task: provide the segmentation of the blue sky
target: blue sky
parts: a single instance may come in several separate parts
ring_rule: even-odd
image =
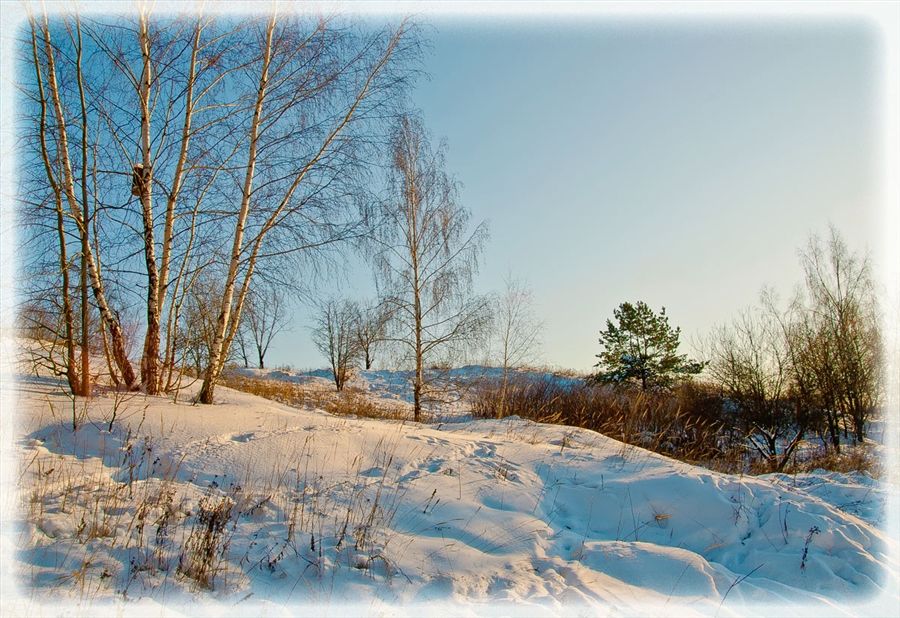
[[[803,277],[796,254],[810,233],[826,234],[832,222],[854,249],[871,250],[880,267],[889,259],[885,244],[885,69],[886,39],[877,22],[861,17],[660,17],[440,14],[431,16],[430,50],[425,67],[431,78],[418,86],[414,98],[434,136],[449,142],[448,170],[462,181],[461,202],[473,211],[474,221],[490,220],[491,236],[477,283],[480,292],[501,290],[506,272],[528,279],[534,290],[537,311],[546,324],[543,363],[588,371],[599,351],[598,333],[620,302],[643,300],[657,310],[665,305],[672,324],[682,327],[683,348],[755,301],[764,284],[788,296]],[[317,363],[272,350],[272,361],[305,365]]]
[[[431,49],[423,67],[430,77],[418,85],[413,97],[434,137],[448,140],[447,170],[462,181],[461,202],[472,211],[474,221],[490,220],[491,237],[476,284],[479,292],[501,291],[506,272],[527,279],[534,290],[537,312],[546,325],[542,363],[587,371],[599,351],[598,332],[621,302],[643,300],[656,310],[665,305],[672,324],[682,327],[683,347],[756,301],[761,286],[771,285],[787,297],[802,277],[796,253],[811,232],[824,234],[833,222],[854,249],[871,249],[882,274],[897,280],[897,115],[890,111],[897,96],[897,5],[871,7],[837,4],[742,5],[744,13],[700,15],[693,10],[721,10],[710,5],[658,5],[616,5],[593,3],[566,6],[564,15],[553,5],[468,4],[462,13],[447,3],[420,5]],[[324,361],[310,343],[302,308],[293,327],[270,350],[266,365],[322,366]],[[358,269],[347,284],[335,284],[347,296],[371,293],[364,269]],[[386,5],[389,13],[411,5]]]
[[[428,70],[433,79],[417,88],[416,100],[435,134],[446,136],[450,146],[448,166],[465,185],[461,200],[480,218],[490,219],[492,235],[479,282],[484,289],[498,288],[508,267],[531,282],[546,328],[545,362],[587,370],[598,350],[597,333],[619,302],[643,300],[656,309],[666,305],[671,322],[682,327],[683,341],[702,334],[756,300],[761,285],[772,285],[787,296],[802,277],[795,252],[810,232],[824,233],[833,221],[853,247],[879,250],[881,212],[879,143],[883,132],[881,85],[877,77],[884,48],[876,25],[861,19],[720,20],[678,19],[652,21],[592,16],[548,19],[477,19],[458,16],[437,21]]]

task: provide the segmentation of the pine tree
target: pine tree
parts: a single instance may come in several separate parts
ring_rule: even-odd
[[[601,331],[599,341],[605,350],[596,356],[601,360],[594,366],[599,368],[599,372],[590,379],[598,384],[616,384],[639,383],[643,390],[656,386],[670,386],[678,376],[685,376],[701,372],[707,363],[689,360],[686,355],[678,355],[680,328],[673,328],[669,325],[664,306],[658,316],[643,301],[633,304],[625,302],[613,311],[618,325],[607,319],[606,331]]]

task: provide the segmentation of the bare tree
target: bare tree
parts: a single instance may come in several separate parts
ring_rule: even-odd
[[[259,259],[327,246],[360,234],[346,218],[349,212],[322,198],[330,191],[339,191],[340,182],[359,158],[353,153],[352,129],[358,121],[378,117],[389,111],[391,98],[402,91],[406,76],[394,69],[395,59],[403,58],[408,29],[405,23],[395,30],[361,36],[322,17],[311,29],[299,19],[281,19],[274,13],[255,29],[255,37],[247,42],[246,80],[253,83],[245,108],[249,118],[237,133],[247,158],[234,175],[239,191],[234,197],[239,205],[234,218],[233,237],[218,315],[215,339],[198,401],[212,404],[214,389],[239,326],[242,309]]]
[[[785,337],[785,332],[770,312],[747,309],[728,326],[718,327],[709,341],[707,352],[710,358],[709,373],[735,408],[733,421],[742,432],[747,440],[773,470],[782,471],[808,428],[796,414],[789,397],[792,383],[790,343]],[[779,453],[779,442],[786,438],[789,445]]]
[[[355,320],[355,334],[364,364],[364,369],[370,370],[374,362],[376,347],[387,337],[387,329],[391,316],[389,305],[383,301],[366,301],[356,305],[357,313]]]
[[[805,357],[824,405],[829,414],[829,424],[833,447],[839,449],[838,415],[851,427],[857,442],[864,441],[867,422],[880,400],[882,379],[881,370],[882,344],[874,282],[868,257],[851,253],[836,228],[831,227],[829,238],[825,241],[813,235],[800,255],[806,277],[805,296]],[[803,304],[803,296],[796,301]]]
[[[836,229],[832,227],[826,242],[813,234],[799,256],[806,275],[805,287],[796,292],[786,312],[780,312],[774,292],[765,289],[761,296],[761,312],[744,312],[730,327],[717,330],[712,339],[710,373],[736,408],[735,420],[743,429],[749,442],[769,461],[772,469],[782,470],[807,429],[815,429],[828,438],[833,449],[840,453],[841,434],[852,430],[856,441],[864,441],[866,423],[878,404],[881,393],[881,334],[879,330],[875,292],[868,259],[849,251]],[[787,447],[779,454],[777,447],[781,440],[787,440]]]
[[[780,310],[777,296],[773,290],[765,288],[760,292],[761,306],[774,326],[779,330],[786,346],[788,369],[790,373],[790,381],[787,395],[791,403],[797,427],[803,427],[806,431],[814,430],[824,436],[823,424],[827,422],[830,427],[834,420],[825,405],[822,392],[818,389],[814,358],[818,353],[819,346],[818,337],[812,330],[805,307],[801,303],[801,297],[797,296],[790,302],[786,311]]]
[[[209,131],[227,121],[235,107],[213,99],[222,94],[224,79],[238,64],[228,58],[229,46],[238,46],[236,32],[212,26],[212,20],[201,16],[152,18],[143,4],[135,17],[83,18],[76,13],[48,23],[47,15],[32,20],[32,59],[38,79],[22,88],[41,110],[33,116],[48,139],[33,142],[44,155],[47,179],[42,184],[68,204],[67,225],[75,228],[79,241],[82,338],[89,336],[87,290],[91,288],[110,338],[115,363],[129,387],[136,382],[115,317],[124,307],[113,302],[109,284],[130,296],[145,291],[143,302],[146,314],[140,381],[149,394],[155,394],[172,379],[172,366],[164,377],[159,364],[171,361],[177,319],[172,290],[184,292],[179,277],[191,275],[187,267],[204,192],[228,161],[220,148],[211,159]],[[166,351],[160,354],[166,300],[171,299],[166,326]],[[165,201],[165,215],[154,211],[153,198],[161,193]],[[101,245],[106,256],[106,277],[100,273]],[[139,273],[142,267],[146,278],[141,283]],[[117,302],[133,303],[133,299],[121,298]],[[187,195],[192,203],[180,204]]]
[[[105,156],[109,166],[133,171],[131,194],[139,199],[129,224],[139,231],[140,254],[143,258],[146,324],[141,364],[141,381],[148,394],[158,394],[171,379],[172,366],[166,377],[160,367],[171,361],[176,295],[185,288],[180,278],[190,274],[185,267],[191,258],[202,200],[213,181],[226,168],[233,154],[218,146],[223,126],[227,126],[236,107],[227,98],[228,77],[240,66],[234,48],[239,48],[243,25],[200,15],[152,18],[146,5],[139,6],[136,21],[124,16],[109,24],[94,20],[88,33],[108,64],[117,85],[106,95],[96,97],[100,115],[107,128],[109,151]],[[158,213],[153,204],[155,197],[163,197],[164,211]],[[123,105],[119,98],[133,93],[133,105]],[[166,332],[166,350],[162,349],[162,333]],[[168,316],[164,310],[169,300]]]
[[[239,336],[242,348],[252,345],[255,349],[259,368],[264,369],[264,358],[274,338],[288,326],[291,315],[288,311],[283,292],[277,287],[273,285],[267,285],[250,289],[246,298]],[[246,362],[246,350],[243,354]]]
[[[172,386],[181,334],[180,318],[198,273],[211,265],[224,281],[215,317],[215,335],[207,360],[200,400],[208,404],[241,322],[241,312],[259,262],[309,252],[361,234],[363,227],[354,186],[387,119],[405,104],[405,92],[416,71],[406,61],[417,57],[418,41],[410,25],[378,28],[332,17],[268,16],[258,19],[152,16],[143,4],[136,14],[84,19],[75,14],[53,21],[32,19],[32,57],[37,81],[23,86],[34,106],[32,148],[46,164],[45,180],[32,175],[33,202],[62,222],[54,228],[62,243],[51,252],[60,269],[67,366],[71,382],[88,380],[86,352],[80,376],[74,361],[76,323],[74,294],[81,290],[81,347],[87,350],[88,311],[97,307],[115,364],[111,374],[132,389],[138,384],[117,316],[140,303],[145,309],[140,375],[142,385],[150,395]],[[75,272],[81,276],[80,286],[69,280]],[[105,277],[101,272],[100,247],[104,253]]]
[[[497,354],[502,370],[500,399],[498,415],[501,419],[504,415],[509,372],[535,360],[539,354],[542,343],[541,336],[544,324],[537,318],[534,309],[533,291],[527,282],[508,273],[504,278],[505,292],[496,299],[494,311],[495,325],[495,336],[497,343]]]
[[[358,309],[354,302],[347,300],[329,299],[318,304],[314,324],[311,330],[311,337],[318,350],[328,359],[333,372],[333,376],[337,391],[342,391],[355,361],[359,357],[361,350],[359,346],[356,329],[356,321]]]
[[[48,143],[48,102],[45,93],[41,59],[38,46],[37,24],[32,20],[31,37],[31,48],[36,84],[35,98],[39,108],[37,123],[37,141],[44,172],[52,194],[58,244],[58,264],[61,281],[57,287],[61,304],[58,312],[52,312],[35,296],[24,308],[25,325],[35,334],[38,341],[49,340],[54,342],[46,360],[56,373],[57,361],[55,351],[56,342],[61,337],[65,348],[63,368],[70,391],[76,395],[88,395],[90,388],[89,375],[85,375],[82,364],[82,380],[79,375],[75,359],[76,333],[70,286],[70,269],[66,228],[66,215],[63,203],[63,193],[51,160],[51,149]],[[40,221],[46,209],[45,204],[39,203],[31,221]],[[56,321],[53,314],[61,316],[63,329],[50,325]],[[82,356],[86,361],[87,357],[82,338]],[[82,306],[82,315],[87,314],[87,306]]]
[[[489,302],[488,298],[471,296],[471,285],[488,232],[486,223],[479,224],[470,235],[468,228],[471,213],[457,203],[458,183],[444,171],[444,144],[433,150],[421,120],[407,115],[398,125],[393,135],[388,197],[381,203],[385,223],[377,237],[378,250],[376,259],[379,282],[386,292],[393,317],[391,340],[401,346],[413,367],[414,421],[420,421],[423,399],[429,380],[425,374],[426,364],[447,365],[455,354],[471,344],[489,323]]]
[[[249,341],[247,339],[248,335],[242,319],[242,324],[235,337],[235,342],[237,346],[237,350],[243,362],[244,368],[250,368],[250,357],[251,353]]]
[[[151,22],[147,7],[141,5],[134,29],[117,25],[124,36],[110,36],[109,27],[96,29],[95,40],[108,55],[137,95],[140,131],[136,146],[139,162],[134,165],[132,193],[139,198],[143,240],[144,265],[146,270],[146,328],[141,363],[141,381],[148,394],[157,394],[164,385],[160,371],[161,321],[169,285],[168,276],[171,267],[176,206],[190,168],[187,164],[194,115],[203,92],[197,94],[198,72],[202,72],[202,63],[198,63],[205,46],[200,40],[207,23],[200,16],[189,25],[178,20],[174,23],[176,29],[185,28],[185,34],[167,38],[164,34],[165,28],[159,21]],[[153,189],[156,181],[163,188],[166,204],[162,243],[157,242],[156,219],[153,204]],[[150,135],[158,105],[166,118],[155,139]],[[138,53],[134,69],[128,62],[127,46],[136,42]],[[171,129],[180,124],[175,121],[173,110],[177,106],[183,107],[180,136]],[[116,114],[106,113],[106,121],[124,135],[128,134],[116,120]],[[168,179],[164,158],[168,155],[175,159],[174,170]],[[170,155],[163,147],[170,135],[176,148]],[[162,249],[158,258],[156,249],[159,243]],[[176,82],[176,94],[169,91]]]
[[[113,357],[127,388],[134,387],[137,379],[128,356],[123,332],[117,316],[110,305],[99,269],[99,259],[91,243],[91,208],[96,197],[89,174],[90,144],[87,134],[89,120],[86,97],[81,20],[65,21],[65,26],[72,48],[71,55],[61,54],[65,58],[72,58],[68,68],[76,87],[74,110],[66,105],[66,97],[60,85],[57,68],[58,52],[51,38],[51,31],[46,14],[40,22],[35,18],[30,19],[33,44],[33,61],[39,76],[39,96],[42,108],[52,110],[52,120],[48,121],[46,114],[42,113],[40,119],[40,132],[46,136],[40,147],[52,165],[46,166],[47,180],[55,194],[61,194],[67,207],[66,217],[71,217],[80,240],[82,264],[82,346],[82,380],[87,381],[89,377],[87,353],[87,293],[88,281],[104,324],[109,333]],[[69,127],[80,129],[81,135],[80,141],[70,142]],[[51,157],[47,151],[50,141],[55,146]]]
[[[204,369],[208,366],[210,354],[215,336],[216,313],[217,305],[222,293],[222,284],[213,273],[202,273],[186,288],[186,296],[181,312],[179,344],[179,350],[195,376],[201,376]]]

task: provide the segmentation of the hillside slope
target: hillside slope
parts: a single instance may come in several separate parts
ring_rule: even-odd
[[[735,477],[687,465],[585,430],[537,424],[516,418],[423,425],[332,416],[321,411],[295,409],[222,387],[215,406],[198,406],[139,395],[72,403],[52,380],[21,377],[11,397],[20,421],[15,454],[22,466],[20,485],[5,493],[13,510],[4,541],[4,581],[14,578],[16,590],[4,585],[4,615],[39,614],[78,609],[78,614],[291,615],[299,612],[404,615],[635,615],[642,614],[703,615],[893,615],[900,604],[896,534],[897,492],[862,475]],[[72,432],[72,415],[82,418],[79,430]]]

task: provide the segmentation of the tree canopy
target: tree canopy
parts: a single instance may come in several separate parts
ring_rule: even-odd
[[[638,383],[644,390],[656,386],[669,386],[680,376],[687,376],[701,372],[707,363],[690,360],[686,355],[677,353],[681,328],[673,328],[669,325],[664,306],[658,316],[645,302],[639,301],[635,304],[625,302],[613,311],[616,324],[607,319],[606,331],[601,331],[599,341],[603,348],[602,353],[597,355],[599,362],[594,366],[600,369],[591,379],[598,384],[619,384]]]

